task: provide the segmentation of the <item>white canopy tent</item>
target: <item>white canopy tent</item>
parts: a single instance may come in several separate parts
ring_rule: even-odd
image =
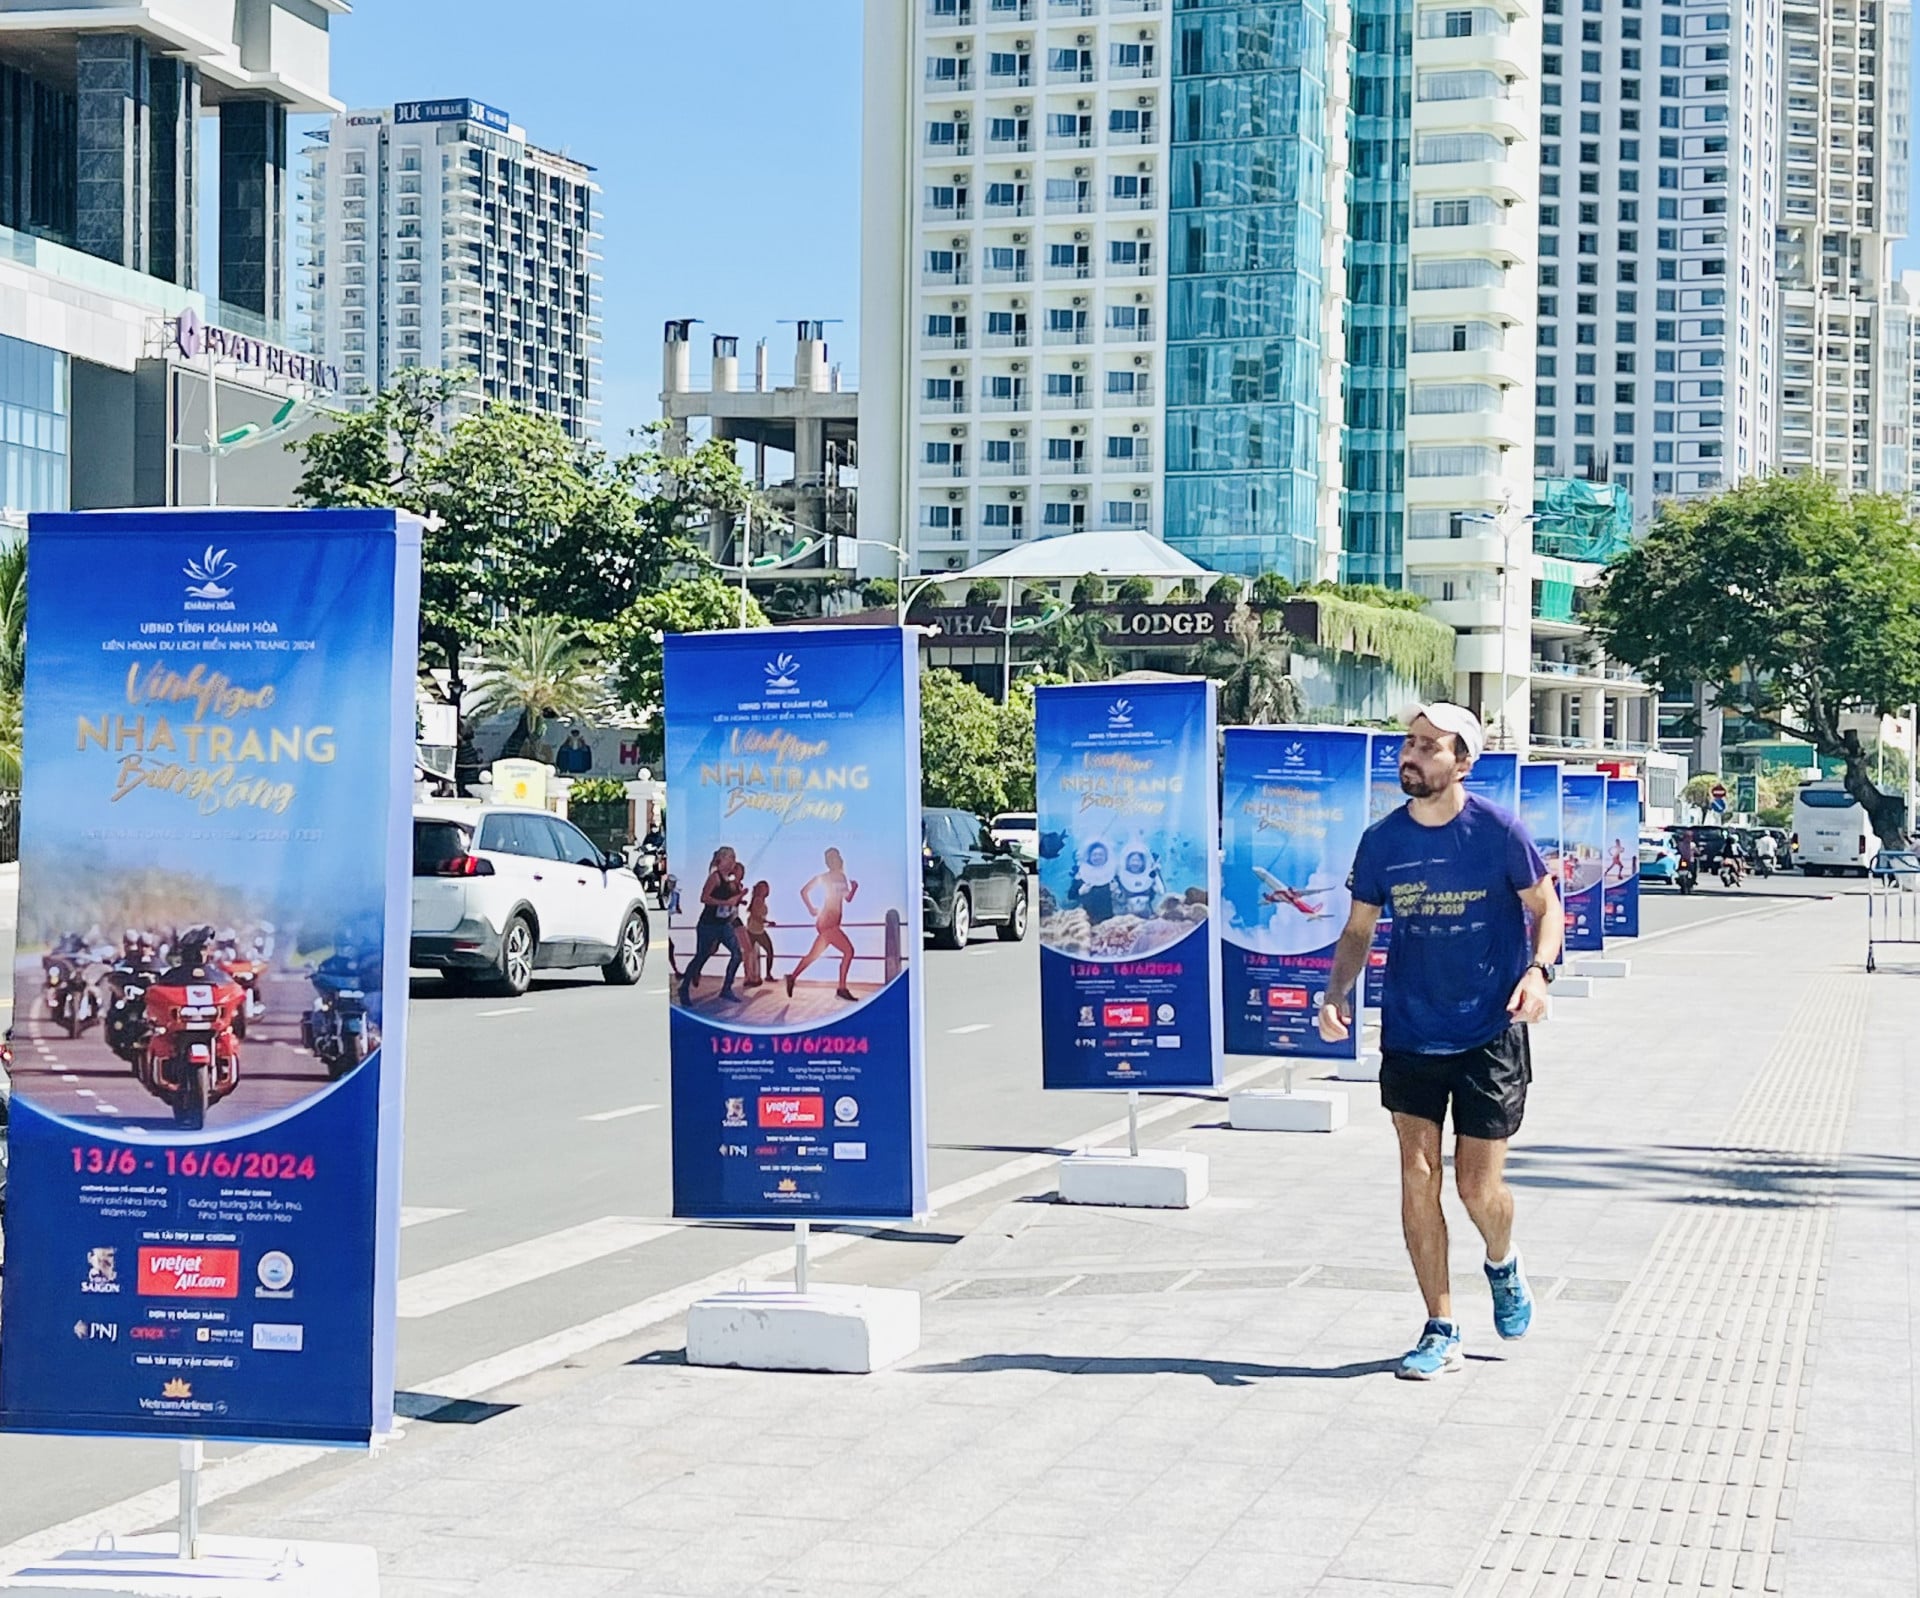
[[[940,575],[943,582],[990,580],[1041,581],[1072,580],[1089,573],[1110,578],[1144,577],[1155,580],[1176,582],[1187,578],[1204,579],[1218,576],[1144,531],[1112,530],[1045,537],[994,556],[963,571]]]

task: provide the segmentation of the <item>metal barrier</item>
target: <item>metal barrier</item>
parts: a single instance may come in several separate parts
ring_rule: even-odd
[[[1920,884],[1920,852],[1881,850],[1874,858],[1868,885],[1868,931],[1865,969],[1871,974],[1877,967],[1876,950],[1892,946],[1909,945],[1920,946]]]

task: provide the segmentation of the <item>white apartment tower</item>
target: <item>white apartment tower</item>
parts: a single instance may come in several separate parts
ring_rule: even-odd
[[[1909,360],[1906,311],[1898,307],[1891,271],[1891,245],[1906,232],[1911,7],[1887,0],[1785,0],[1783,183],[1776,258],[1781,300],[1780,465],[1787,470],[1817,470],[1848,490],[1910,493],[1912,479],[1907,443]]]
[[[1541,477],[1603,477],[1631,491],[1636,522],[1645,522],[1657,500],[1715,490],[1773,467],[1779,323],[1775,276],[1782,44],[1777,8],[1754,0],[1547,0],[1544,70],[1536,470]]]
[[[417,101],[336,116],[305,152],[309,240],[298,266],[311,348],[339,365],[346,394],[365,398],[379,391],[402,367],[466,368],[478,373],[480,393],[553,416],[579,441],[597,434],[601,385],[597,186],[590,167],[533,145],[505,113],[475,100]]]

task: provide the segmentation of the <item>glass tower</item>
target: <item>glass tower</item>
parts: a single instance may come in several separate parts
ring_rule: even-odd
[[[1318,541],[1315,519],[1321,413],[1319,383],[1325,164],[1327,18],[1324,0],[1239,5],[1227,0],[1175,0],[1172,48],[1164,532],[1167,542],[1212,569],[1248,575],[1272,570],[1297,581],[1316,576]]]

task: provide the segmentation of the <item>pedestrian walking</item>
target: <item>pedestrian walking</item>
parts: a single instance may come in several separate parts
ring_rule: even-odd
[[[1461,1332],[1451,1304],[1441,1133],[1452,1110],[1456,1190],[1484,1241],[1496,1332],[1505,1339],[1522,1337],[1532,1324],[1533,1300],[1513,1239],[1514,1204],[1504,1173],[1509,1141],[1521,1127],[1531,1075],[1528,1023],[1542,1018],[1562,941],[1563,912],[1547,867],[1520,820],[1461,786],[1485,741],[1479,720],[1463,706],[1435,702],[1412,716],[1400,757],[1400,783],[1409,801],[1367,829],[1358,847],[1350,881],[1352,903],[1317,1019],[1321,1037],[1333,1042],[1350,1036],[1352,987],[1365,968],[1376,920],[1391,905],[1391,938],[1382,1010],[1380,1090],[1400,1141],[1402,1231],[1426,1307],[1426,1325],[1395,1373],[1421,1381],[1462,1367]]]

